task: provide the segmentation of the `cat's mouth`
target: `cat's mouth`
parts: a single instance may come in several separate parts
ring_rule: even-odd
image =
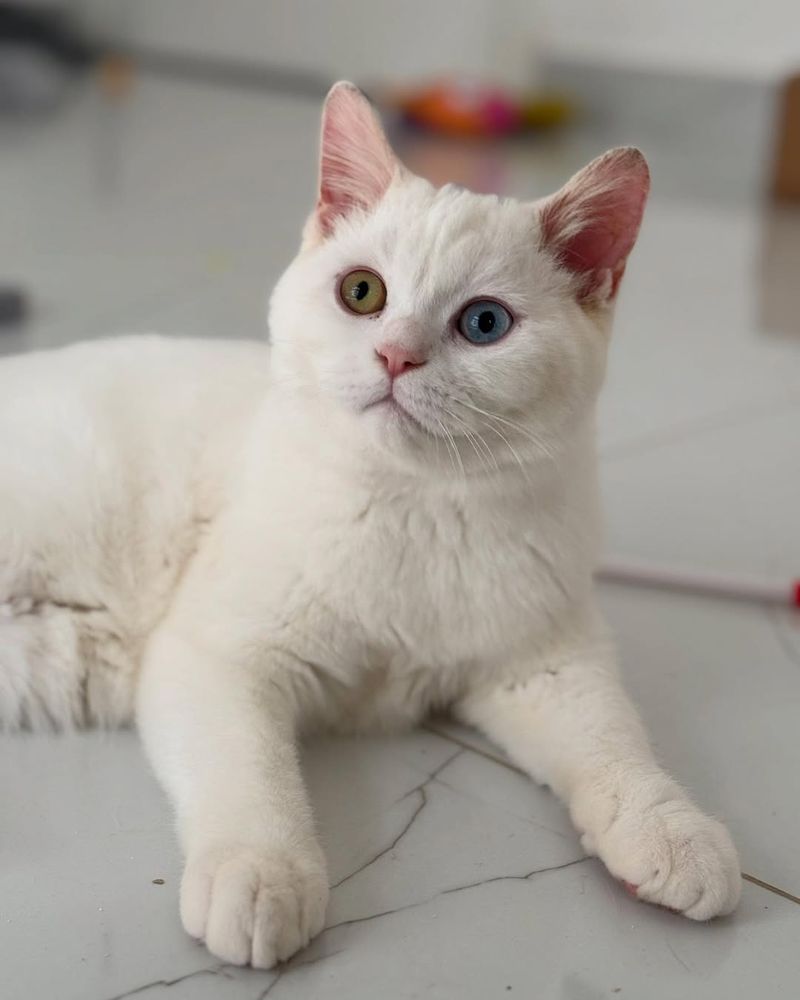
[[[390,391],[384,396],[366,405],[362,412],[366,412],[374,410],[382,410],[402,421],[403,420],[410,422],[413,426],[427,434],[432,433],[425,425],[398,400],[394,394]]]

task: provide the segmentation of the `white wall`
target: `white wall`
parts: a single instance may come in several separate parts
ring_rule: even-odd
[[[535,13],[546,0],[401,0],[80,0],[81,6],[93,25],[112,37],[122,37],[140,46],[199,55],[203,54],[318,72],[325,76],[403,82],[450,72],[483,74],[490,66],[507,82],[525,82],[534,64]]]
[[[546,0],[548,31],[553,48],[559,53],[591,61],[759,77],[775,77],[786,71],[800,70],[800,0]]]
[[[150,47],[226,57],[315,71],[325,76],[350,76],[362,81],[376,79],[400,82],[439,73],[488,71],[510,82],[522,82],[535,65],[537,48],[588,61],[773,78],[788,69],[800,69],[800,0],[74,0],[108,33]]]

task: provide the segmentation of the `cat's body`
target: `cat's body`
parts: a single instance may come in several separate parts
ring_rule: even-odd
[[[7,726],[117,725],[132,721],[136,679],[146,639],[167,611],[183,573],[220,508],[228,478],[241,449],[245,425],[263,400],[268,382],[268,347],[257,344],[190,342],[143,336],[76,345],[65,349],[5,359],[0,366],[0,662],[0,719]]]
[[[565,799],[589,849],[643,897],[702,919],[731,910],[740,893],[737,857],[723,826],[704,816],[655,762],[638,718],[619,685],[611,646],[593,604],[591,578],[599,545],[592,410],[603,376],[614,298],[647,196],[647,170],[639,153],[623,149],[599,159],[549,201],[529,207],[429,185],[405,172],[390,152],[368,105],[351,87],[334,89],[324,118],[321,193],[299,255],[276,287],[271,305],[272,346],[137,339],[92,344],[0,363],[0,721],[7,725],[137,722],[156,771],[173,799],[187,862],[181,893],[183,926],[226,960],[266,966],[289,956],[322,926],[327,895],[326,874],[297,760],[296,738],[305,729],[383,729],[411,725],[432,709],[450,709],[503,745],[519,764]]]
[[[497,470],[489,463],[470,478],[394,475],[330,435],[322,447],[317,426],[269,383],[269,348],[257,343],[172,340],[149,336],[91,343],[7,360],[0,367],[0,430],[12,447],[0,451],[0,495],[4,503],[0,555],[0,716],[6,726],[120,725],[132,721],[138,671],[147,640],[212,547],[251,549],[239,582],[262,641],[284,642],[296,661],[281,683],[297,689],[304,724],[350,730],[393,728],[416,722],[433,707],[449,707],[482,673],[489,677],[535,650],[548,653],[588,610],[597,521],[590,471],[591,427],[575,443],[576,456],[539,462],[536,480],[512,462]],[[282,618],[271,628],[271,609]]]

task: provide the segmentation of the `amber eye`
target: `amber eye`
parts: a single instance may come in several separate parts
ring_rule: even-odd
[[[358,269],[348,273],[342,280],[339,289],[339,297],[344,306],[352,312],[362,315],[374,314],[383,309],[387,298],[386,288],[381,278],[374,272],[364,269]]]

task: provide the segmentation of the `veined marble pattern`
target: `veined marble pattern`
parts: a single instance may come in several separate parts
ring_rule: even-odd
[[[222,966],[181,932],[176,908],[180,863],[167,807],[132,733],[3,737],[0,764],[0,995],[11,1000],[156,1000],[301,1000],[518,997],[553,1000],[791,997],[797,996],[800,877],[798,770],[800,766],[800,618],[794,614],[604,586],[601,597],[618,636],[625,673],[665,762],[733,830],[748,877],[740,911],[704,927],[630,900],[582,849],[563,809],[545,789],[536,788],[476,735],[441,719],[406,737],[314,743],[304,761],[334,884],[327,929],[309,948],[273,973]],[[623,293],[599,428],[611,552],[624,557],[780,577],[800,574],[800,327],[800,287],[785,262],[800,240],[800,220],[740,198],[729,160],[719,199],[711,197],[709,152],[689,146],[681,162],[649,131],[655,193]],[[305,99],[143,80],[116,114],[88,86],[64,115],[41,125],[0,123],[0,252],[4,277],[26,283],[35,309],[25,330],[0,333],[0,352],[43,347],[114,332],[146,329],[220,336],[259,336],[266,291],[292,253],[313,192],[318,108]],[[600,127],[531,145],[468,150],[415,141],[406,151],[419,170],[533,197],[551,188],[606,143]]]

